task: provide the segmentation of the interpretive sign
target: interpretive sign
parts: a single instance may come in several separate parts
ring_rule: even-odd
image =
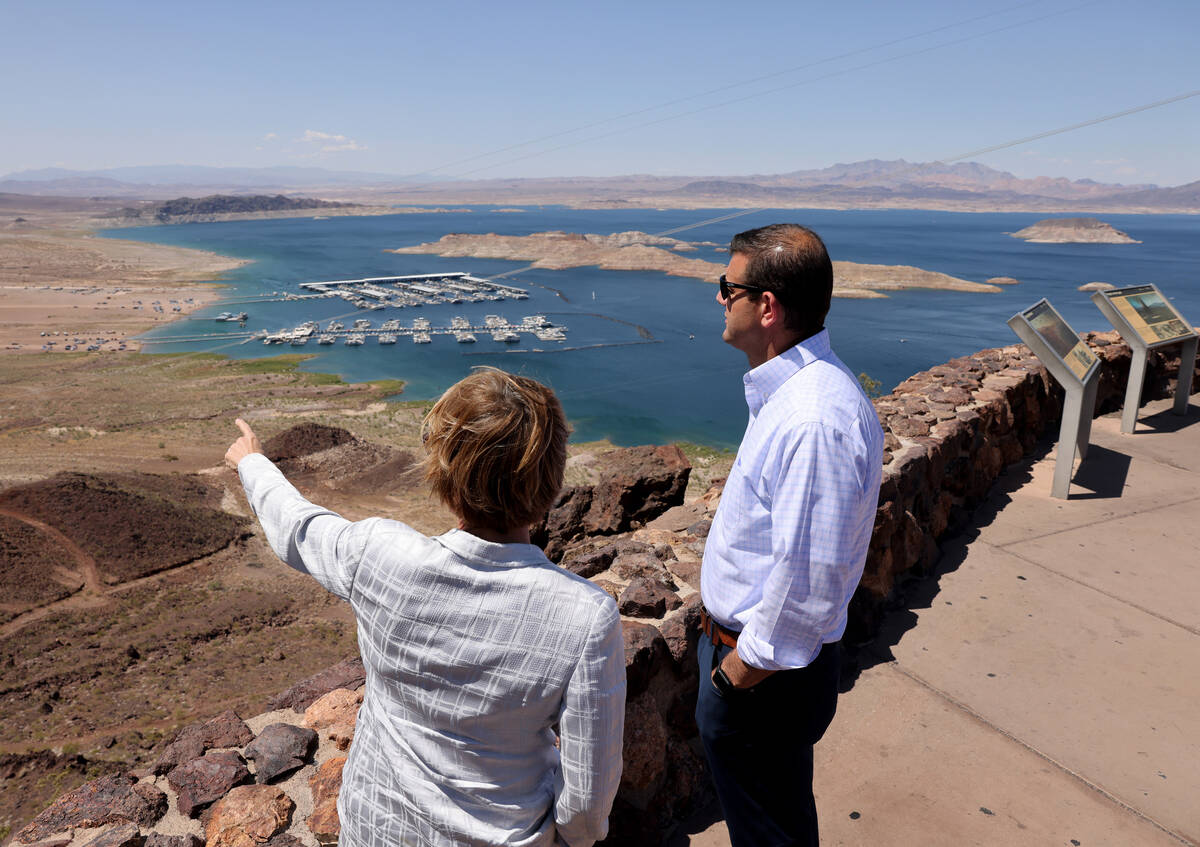
[[[1081,382],[1097,361],[1097,357],[1092,353],[1090,349],[1066,323],[1048,301],[1044,300],[1022,313],[1027,322],[1053,352]],[[1043,358],[1041,352],[1035,349],[1040,358]]]
[[[1047,300],[1042,300],[1009,319],[1008,325],[1031,349],[1050,373],[1065,389],[1065,397],[1051,495],[1065,500],[1068,496],[1074,460],[1077,451],[1081,459],[1086,456],[1100,370],[1098,359]]]
[[[1186,414],[1191,381],[1184,376],[1193,369],[1200,338],[1192,327],[1154,285],[1147,284],[1096,292],[1091,298],[1131,347],[1131,363],[1123,409],[1121,431],[1127,433],[1134,433],[1149,351],[1163,346],[1182,343],[1180,375],[1176,389],[1174,408],[1175,414]]]
[[[1154,285],[1140,285],[1100,292],[1113,306],[1128,325],[1149,347],[1176,342],[1197,335],[1193,329],[1163,296]]]

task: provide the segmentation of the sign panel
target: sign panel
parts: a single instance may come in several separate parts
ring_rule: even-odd
[[[1097,359],[1088,346],[1082,342],[1076,334],[1047,301],[1043,300],[1021,314],[1038,335],[1063,362],[1081,382]]]
[[[1103,294],[1148,347],[1194,336],[1192,328],[1153,285],[1141,285],[1106,291]]]

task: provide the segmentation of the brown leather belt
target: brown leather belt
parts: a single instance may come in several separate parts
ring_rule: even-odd
[[[700,610],[701,618],[701,625],[703,633],[711,640],[714,645],[719,643],[732,648],[736,648],[739,633],[723,626],[714,620],[702,606]]]

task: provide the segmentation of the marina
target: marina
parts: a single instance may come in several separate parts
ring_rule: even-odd
[[[332,320],[322,331],[317,321],[307,321],[291,329],[282,329],[272,332],[267,330],[163,336],[143,339],[143,343],[174,343],[210,340],[231,340],[244,344],[257,340],[266,345],[304,346],[314,337],[319,345],[331,345],[340,341],[347,346],[362,346],[368,338],[375,338],[380,345],[394,345],[402,335],[410,337],[415,344],[431,344],[434,336],[453,336],[458,343],[476,343],[478,333],[492,338],[495,342],[506,344],[518,343],[524,335],[531,335],[540,341],[565,342],[567,327],[551,323],[544,315],[528,315],[515,325],[499,315],[486,315],[483,325],[473,325],[465,318],[456,315],[448,326],[434,326],[428,318],[416,317],[408,327],[393,318],[376,327],[367,319],[356,319],[348,331],[340,321]]]

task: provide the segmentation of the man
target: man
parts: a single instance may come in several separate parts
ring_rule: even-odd
[[[818,829],[812,790],[813,746],[832,720],[836,706],[840,658],[839,640],[845,630],[848,604],[861,576],[873,525],[881,476],[883,435],[876,413],[851,371],[832,353],[824,323],[832,293],[832,265],[818,235],[800,225],[778,224],[738,234],[730,243],[731,258],[716,299],[725,309],[724,341],[745,353],[751,369],[743,378],[750,419],[708,536],[701,578],[705,631],[698,650],[701,672],[696,717],[733,846],[817,845]]]

